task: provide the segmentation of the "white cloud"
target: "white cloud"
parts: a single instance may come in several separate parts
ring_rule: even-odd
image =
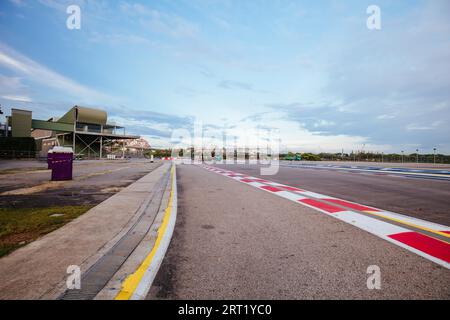
[[[62,13],[65,13],[68,6],[72,4],[82,4],[85,2],[82,0],[65,0],[61,1],[49,0],[38,0],[39,3],[45,6],[58,11]]]
[[[420,125],[415,123],[411,123],[406,126],[406,130],[411,131],[422,131],[435,130],[439,128],[445,122],[438,120],[436,121],[435,121],[429,125]]]
[[[197,35],[199,30],[197,25],[175,14],[163,12],[138,3],[131,4],[127,2],[123,2],[120,6],[121,11],[135,19],[137,18],[142,25],[149,28],[151,31],[177,38],[193,38]]]
[[[366,150],[377,151],[382,151],[391,150],[393,146],[386,144],[377,144],[371,143],[368,137],[358,135],[340,134],[329,134],[325,135],[320,132],[316,132],[309,130],[293,119],[287,119],[284,112],[265,112],[254,119],[246,118],[244,122],[239,123],[231,130],[227,130],[229,133],[238,137],[238,141],[245,143],[251,137],[261,133],[260,127],[265,127],[273,132],[278,132],[277,134],[281,140],[282,150],[305,152],[339,152],[343,149],[348,151],[361,149],[364,144]],[[333,121],[318,121],[318,125],[333,126]]]
[[[9,69],[29,81],[48,87],[55,89],[72,97],[75,97],[83,102],[96,104],[105,103],[112,101],[112,97],[85,86],[75,81],[57,73],[46,67],[21,54],[8,47],[0,42],[0,66]]]
[[[106,43],[112,45],[120,45],[124,44],[139,45],[147,45],[154,46],[155,44],[148,38],[142,36],[131,34],[114,33],[108,34],[102,34],[97,32],[93,32],[89,37],[89,41],[93,43]]]
[[[395,117],[395,115],[387,114],[383,114],[378,116],[377,115],[377,119],[382,120],[390,119],[394,119]]]
[[[27,3],[23,0],[9,0],[12,4],[18,7],[23,7],[27,6]]]
[[[26,96],[19,96],[7,95],[3,95],[2,98],[7,100],[19,102],[32,102],[32,99]]]
[[[5,76],[0,74],[0,94],[10,93],[12,92],[16,92],[24,88],[25,87],[23,83],[22,82],[20,77],[11,77]]]
[[[327,120],[321,119],[323,120],[320,120],[314,123],[313,125],[315,128],[324,127],[334,126],[336,122]]]

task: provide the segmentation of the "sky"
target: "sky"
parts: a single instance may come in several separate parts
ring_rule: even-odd
[[[33,118],[43,119],[61,115],[74,105],[102,108],[108,112],[109,120],[127,127],[127,132],[141,135],[157,148],[170,146],[174,130],[182,129],[192,132],[195,125],[202,124],[204,130],[223,132],[243,143],[255,136],[278,136],[282,150],[308,152],[348,152],[360,150],[386,152],[432,153],[434,147],[441,153],[450,153],[450,0],[350,0],[346,1],[240,0],[166,0],[162,1],[102,0],[0,0],[0,103],[6,115],[12,107],[33,110]],[[77,4],[81,10],[81,29],[67,29],[67,6]],[[369,5],[378,5],[381,15],[381,30],[368,29],[366,23],[369,15],[366,11]]]

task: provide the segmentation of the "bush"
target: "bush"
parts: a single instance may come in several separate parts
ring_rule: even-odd
[[[302,159],[308,161],[321,161],[321,158],[319,156],[309,153],[306,153],[302,154]]]

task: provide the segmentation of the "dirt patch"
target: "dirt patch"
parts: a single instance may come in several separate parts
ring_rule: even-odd
[[[39,171],[44,171],[49,170],[46,168],[15,168],[11,169],[8,169],[0,170],[0,176],[5,175],[11,175],[19,173],[33,173]]]
[[[60,227],[86,211],[90,208],[99,204],[120,191],[146,174],[158,167],[158,165],[150,166],[139,165],[102,170],[85,174],[77,177],[73,180],[57,182],[45,181],[48,177],[44,174],[44,178],[38,175],[28,176],[23,174],[25,169],[21,169],[19,174],[15,177],[12,173],[8,179],[3,179],[6,175],[2,176],[3,181],[0,194],[0,257]],[[103,163],[90,164],[100,168],[106,165]],[[69,208],[79,208],[80,211],[75,210],[76,214]]]
[[[65,181],[51,181],[36,186],[24,188],[17,189],[9,191],[4,192],[0,194],[1,196],[16,195],[25,195],[37,193],[45,191],[49,189],[52,189],[57,188],[62,185]]]
[[[105,188],[100,191],[103,193],[116,193],[121,191],[122,189],[123,191],[123,187],[111,187],[109,188]]]
[[[80,181],[94,177],[103,175],[111,173],[129,168],[127,167],[120,168],[87,174],[79,177],[74,178],[73,180],[63,181],[51,181],[40,184],[35,186],[17,189],[4,192],[0,194],[1,196],[16,195],[25,195],[38,193],[43,192],[50,189],[55,189],[60,187],[73,181]]]

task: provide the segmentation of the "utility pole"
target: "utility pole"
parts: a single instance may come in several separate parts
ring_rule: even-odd
[[[433,148],[434,154],[434,164],[436,164],[436,152],[437,148],[435,147]]]
[[[6,123],[6,122],[5,120],[4,129],[4,136],[7,137],[7,133],[8,127]],[[2,107],[0,104],[0,115],[3,115]],[[2,125],[1,119],[0,122],[0,129]]]
[[[73,134],[73,142],[72,140],[73,153],[75,157],[77,156],[76,151],[76,119],[74,119]]]
[[[361,151],[362,153],[365,152],[365,145],[364,143]]]
[[[401,154],[402,154],[401,157],[402,165],[404,162],[404,152],[402,149]]]
[[[418,165],[419,162],[419,149],[416,149],[416,161]]]

